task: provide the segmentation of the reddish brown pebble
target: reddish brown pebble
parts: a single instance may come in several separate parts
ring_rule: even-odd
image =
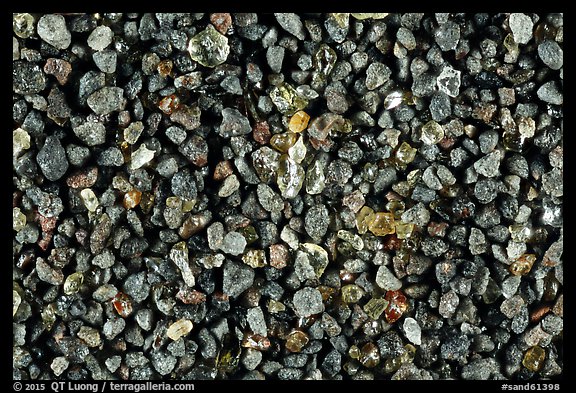
[[[263,145],[269,143],[271,136],[271,132],[270,132],[268,123],[265,121],[259,121],[254,125],[253,132],[253,137],[256,142]]]
[[[57,219],[57,217],[46,217],[38,213],[37,218],[43,232],[48,233],[52,233],[55,227]]]
[[[446,150],[450,149],[455,143],[456,141],[456,139],[447,137],[443,137],[445,138],[441,139],[439,143],[438,144],[441,149]]]
[[[261,351],[267,350],[270,346],[270,342],[268,338],[264,336],[257,334],[252,333],[244,334],[244,337],[241,343],[242,347],[255,349]]]
[[[270,246],[269,250],[270,256],[270,265],[277,269],[282,269],[287,266],[288,258],[288,249],[285,245],[281,244],[275,244]]]
[[[159,103],[158,106],[159,109],[166,114],[169,115],[176,111],[180,106],[180,101],[178,97],[176,95],[172,94],[163,98]]]
[[[43,251],[47,250],[53,235],[57,220],[57,217],[47,217],[40,215],[42,214],[37,213],[37,220],[41,227],[43,234],[42,240],[38,241],[38,245]]]
[[[75,236],[77,241],[80,245],[85,246],[86,244],[86,240],[88,236],[88,232],[87,231],[83,229],[80,229],[76,231]]]
[[[541,305],[531,312],[530,316],[530,320],[533,324],[537,322],[541,319],[548,313],[552,310],[550,305],[543,304],[545,305]]]
[[[176,294],[176,298],[181,301],[185,304],[190,304],[195,305],[206,302],[206,294],[199,291],[186,288],[187,289],[180,289],[178,293]]]
[[[135,208],[139,204],[141,200],[142,194],[139,190],[135,189],[134,189],[124,194],[123,202],[123,206],[127,209],[131,209]]]
[[[386,235],[384,238],[384,245],[383,250],[388,251],[399,250],[402,244],[402,241],[398,238],[396,234],[392,234],[390,235]]]
[[[128,317],[133,311],[131,298],[126,294],[122,292],[118,292],[114,298],[112,302],[114,307],[118,314],[124,318]]]
[[[233,169],[232,165],[230,161],[226,160],[227,161],[222,161],[217,164],[214,170],[213,176],[213,180],[220,181],[224,179],[233,173]]]
[[[354,282],[357,276],[356,274],[352,273],[347,270],[342,269],[341,271],[340,269],[339,276],[341,281],[346,283],[350,283]]]
[[[53,58],[49,58],[46,63],[44,67],[44,72],[50,75],[54,75],[60,85],[65,85],[72,70],[71,64],[67,61],[60,59]]]
[[[387,291],[385,296],[385,300],[390,301],[384,312],[388,323],[393,323],[398,320],[407,309],[408,306],[407,299],[400,290],[397,291]]]
[[[68,186],[75,189],[82,188],[87,188],[92,186],[95,184],[98,177],[98,167],[89,167],[91,168],[82,169],[75,172],[67,178],[66,182]]]
[[[218,292],[214,292],[213,297],[215,300],[225,302],[229,301],[229,297],[226,293],[225,295],[223,292],[216,291]]]
[[[427,227],[429,235],[433,237],[443,237],[446,235],[446,231],[448,227],[448,224],[444,222],[439,223],[435,222],[430,222]]]
[[[223,35],[227,33],[232,23],[231,15],[228,13],[214,13],[210,15],[210,21],[219,32]]]

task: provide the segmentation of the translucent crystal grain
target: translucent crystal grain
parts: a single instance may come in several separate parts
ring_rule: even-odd
[[[196,61],[204,66],[213,68],[225,62],[227,59],[230,52],[230,47],[228,43],[228,38],[217,31],[213,25],[209,24],[206,29],[191,38],[188,45],[188,51],[192,60]]]
[[[416,155],[417,150],[416,148],[412,148],[407,142],[403,142],[398,148],[395,154],[397,161],[401,163],[402,164],[407,164],[411,163],[414,159]]]
[[[320,194],[324,190],[325,186],[325,177],[323,168],[321,163],[319,160],[315,160],[308,168],[306,174],[306,193],[313,195]]]
[[[518,276],[522,276],[528,274],[532,268],[532,267],[536,260],[536,254],[523,254],[509,266],[509,271],[514,275]]]
[[[373,342],[368,342],[362,347],[360,351],[360,355],[358,359],[365,367],[372,368],[377,366],[380,362],[381,357],[380,356],[380,352],[377,346]]]
[[[312,243],[302,243],[300,246],[301,250],[305,252],[308,258],[308,262],[313,269],[315,274],[317,278],[320,278],[324,272],[329,262],[328,258],[328,254],[326,250],[316,244]]]
[[[329,286],[323,285],[318,285],[320,286],[316,287],[321,294],[322,297],[322,301],[326,304],[328,304],[332,302],[335,298],[335,297],[337,290],[334,288]]]
[[[461,71],[454,69],[449,66],[445,66],[442,71],[437,78],[437,84],[439,91],[443,92],[451,97],[457,97],[459,93],[459,89],[461,84]]]
[[[265,254],[264,250],[247,250],[242,257],[242,261],[246,264],[253,268],[264,267],[267,263]]]
[[[407,181],[399,181],[395,183],[392,186],[393,191],[404,197],[408,197],[411,193],[412,189]]]
[[[384,107],[386,110],[390,110],[395,108],[402,104],[404,100],[404,93],[400,91],[393,91],[385,97],[384,102]]]
[[[124,140],[128,143],[132,145],[136,143],[141,134],[144,129],[144,124],[140,121],[136,121],[138,122],[131,123],[128,127],[124,129],[123,133],[124,137]]]
[[[389,303],[385,310],[385,316],[388,323],[393,323],[398,320],[407,309],[408,305],[407,300],[403,293],[399,290],[395,291],[387,291],[385,297],[385,298]]]
[[[398,239],[405,239],[410,238],[414,230],[415,226],[415,224],[411,223],[405,223],[401,221],[395,221],[395,225],[396,233]]]
[[[63,290],[66,295],[72,295],[78,292],[83,284],[84,278],[84,274],[81,272],[76,272],[69,275],[65,280]]]
[[[180,197],[176,196],[173,196],[166,198],[166,207],[170,208],[175,209],[181,210],[182,206],[182,200]]]
[[[392,213],[395,219],[400,219],[401,215],[404,213],[405,209],[405,202],[400,200],[390,200],[385,206],[388,211]]]
[[[421,328],[417,321],[414,318],[408,317],[404,319],[403,328],[405,334],[407,339],[416,345],[421,345]]]
[[[135,189],[132,189],[132,190],[124,194],[123,201],[123,206],[127,209],[132,209],[136,207],[140,203],[142,198],[142,194],[139,190]]]
[[[253,243],[259,239],[259,237],[256,230],[253,225],[249,225],[245,227],[240,229],[239,231],[246,240],[247,245],[249,245]]]
[[[328,44],[322,43],[314,54],[313,59],[313,65],[314,69],[325,77],[329,75],[332,71],[337,60],[337,54]]]
[[[371,298],[363,307],[363,309],[370,318],[377,320],[385,310],[389,303],[386,299],[380,298]]]
[[[511,60],[516,59],[519,53],[519,48],[518,44],[514,41],[514,36],[510,33],[504,38],[503,43],[504,47],[505,47],[510,55],[511,59]]]
[[[532,232],[531,228],[526,226],[522,224],[517,224],[515,225],[510,225],[508,228],[509,231],[511,236],[511,239],[516,242],[528,242],[532,236]]]
[[[392,213],[378,212],[372,216],[372,220],[368,223],[368,228],[374,235],[379,236],[384,236],[390,234],[395,233],[395,224],[394,217]]]
[[[362,250],[364,247],[364,243],[361,237],[349,231],[345,230],[339,230],[337,233],[337,237],[342,240],[343,240],[348,243],[356,250]]]
[[[34,34],[34,18],[31,14],[27,13],[14,13],[13,16],[13,31],[18,37],[23,38],[28,38]]]
[[[300,110],[303,110],[308,104],[308,100],[297,93],[297,92],[289,83],[282,83],[282,84],[273,88],[270,93],[270,98],[279,111],[284,115],[291,116]]]
[[[193,328],[193,322],[187,319],[179,319],[179,320],[171,324],[168,328],[166,332],[167,337],[174,341],[176,341],[180,338],[185,336],[189,334]]]
[[[350,13],[330,13],[329,12],[328,17],[333,19],[337,24],[340,28],[344,28],[348,26]]]
[[[338,126],[338,123],[342,123],[344,120],[342,116],[331,112],[326,112],[318,117],[311,121],[308,128],[307,133],[312,137],[319,140],[323,140],[327,138],[330,132]]]
[[[535,346],[528,349],[523,358],[522,363],[527,369],[533,372],[538,372],[542,368],[546,356],[546,352],[541,346]]]
[[[96,211],[97,207],[98,207],[99,203],[98,199],[93,191],[89,188],[84,188],[80,193],[80,195],[84,204],[89,211],[92,212]]]
[[[351,13],[350,15],[359,20],[363,20],[371,18],[374,19],[382,19],[389,15],[389,13]]]
[[[289,157],[293,159],[296,163],[300,164],[305,159],[307,151],[306,147],[304,143],[304,139],[301,135],[294,144],[288,149],[288,153]]]
[[[30,135],[26,131],[21,128],[17,128],[17,129],[13,131],[13,157],[18,157],[21,152],[30,148]]]
[[[283,197],[287,199],[295,198],[298,194],[304,182],[305,173],[303,168],[287,155],[285,154],[280,157],[277,173],[277,183]]]
[[[373,209],[367,206],[363,206],[360,210],[356,215],[356,226],[359,234],[365,234],[368,230],[369,226],[372,222],[374,218],[375,213]]]
[[[290,147],[291,147],[297,142],[298,136],[293,133],[288,132],[282,133],[272,135],[270,139],[270,145],[282,153],[287,153]]]
[[[22,300],[20,295],[17,290],[13,290],[13,317],[16,313],[17,312]]]
[[[341,287],[342,300],[346,303],[357,303],[361,299],[365,292],[362,288],[355,284],[349,284]]]
[[[265,146],[255,151],[252,155],[252,161],[254,169],[261,181],[265,183],[269,183],[275,176],[277,172],[279,164],[280,153],[274,150],[267,146]]]
[[[441,141],[444,137],[444,130],[442,126],[434,120],[431,120],[422,126],[420,140],[428,145],[432,145],[437,143]]]
[[[270,313],[277,313],[282,312],[286,310],[286,306],[282,303],[273,299],[268,299],[267,304],[267,308]]]
[[[354,344],[352,344],[349,349],[348,352],[349,356],[353,359],[357,359],[360,357],[361,353],[360,348],[358,348],[358,346]]]
[[[149,162],[154,158],[154,150],[149,150],[143,143],[138,149],[131,154],[131,159],[130,168],[133,170],[138,169],[145,165]]]
[[[48,331],[51,330],[56,320],[56,309],[55,305],[52,303],[44,307],[42,312],[41,313],[42,322],[44,329]]]
[[[148,214],[152,208],[154,204],[155,198],[154,194],[149,192],[143,192],[141,196],[140,205],[140,207],[145,214]]]
[[[307,128],[310,118],[310,116],[304,111],[300,110],[295,113],[290,119],[288,126],[289,131],[295,133],[299,133],[303,131]]]
[[[175,244],[172,248],[170,252],[170,258],[174,263],[180,270],[181,274],[185,284],[190,287],[194,287],[195,283],[195,278],[189,264],[189,255],[188,248],[186,242],[182,241]]]
[[[518,132],[514,131],[505,131],[503,134],[503,144],[506,150],[512,151],[520,153],[524,152],[526,145],[526,137]]]
[[[118,292],[115,296],[112,301],[113,306],[116,311],[121,317],[126,318],[131,314],[133,310],[132,301],[130,297],[126,294],[122,292]]]
[[[21,212],[20,208],[16,207],[14,208],[13,209],[13,229],[17,232],[21,231],[25,226],[26,224],[26,216]]]
[[[235,371],[238,365],[240,358],[241,348],[235,336],[233,339],[231,334],[227,332],[224,336],[221,348],[218,352],[216,358],[216,368],[217,372],[222,373],[231,373]]]
[[[287,337],[285,346],[288,351],[295,353],[299,353],[309,341],[308,335],[304,332],[300,330],[292,330]]]
[[[406,344],[403,349],[403,351],[401,355],[400,354],[400,359],[402,363],[408,363],[412,362],[415,357],[416,353],[416,348],[414,345],[410,344]]]

